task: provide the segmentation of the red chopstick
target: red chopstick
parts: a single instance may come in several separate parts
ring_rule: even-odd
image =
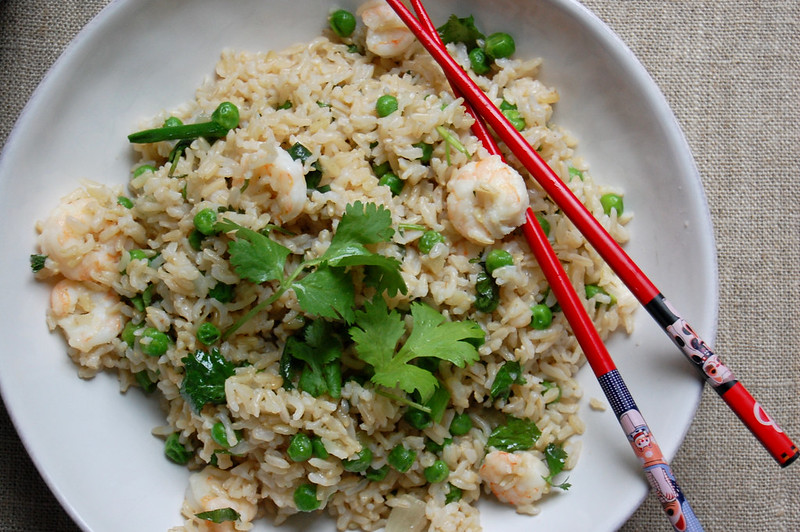
[[[510,123],[500,111],[447,52],[438,37],[429,33],[400,0],[386,0],[443,69],[450,82],[483,118],[608,264],[705,379],[717,392],[779,464],[785,467],[800,457],[800,450],[734,376],[733,372],[729,369],[672,306],[643,272],[596,220],[580,201]]]
[[[636,455],[641,461],[646,478],[657,495],[673,528],[680,531],[703,531],[702,526],[679,488],[672,471],[613,362],[582,303],[532,210],[528,207],[524,227],[525,236],[577,339]],[[501,155],[495,140],[489,133],[481,117],[476,114],[469,103],[465,103],[466,110],[476,119],[471,129],[492,155]],[[443,47],[437,32],[420,0],[410,0],[423,28]],[[458,91],[454,88],[454,94],[458,97]]]

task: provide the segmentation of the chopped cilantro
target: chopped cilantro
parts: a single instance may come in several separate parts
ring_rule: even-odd
[[[180,390],[181,394],[197,413],[207,404],[225,404],[225,380],[234,374],[234,365],[223,357],[217,348],[212,348],[208,353],[198,350],[182,359],[185,369],[185,373]]]
[[[545,450],[545,458],[549,471],[549,475],[545,479],[548,484],[566,491],[572,485],[566,481],[559,484],[553,484],[554,477],[561,473],[565,465],[567,457],[567,454],[563,447],[555,443],[550,443]]]
[[[34,254],[30,254],[30,265],[33,273],[37,273],[44,268],[47,257],[46,255]]]
[[[522,375],[520,364],[515,361],[506,361],[498,371],[492,384],[490,391],[490,396],[492,399],[503,398],[508,398],[510,393],[512,384],[524,384],[524,379]]]
[[[499,426],[492,431],[487,442],[487,447],[493,447],[501,451],[510,452],[520,450],[527,450],[532,448],[541,434],[541,432],[533,421],[517,418],[512,416],[508,416],[505,424]]]
[[[477,48],[477,39],[484,39],[484,35],[479,31],[475,25],[473,15],[465,18],[460,18],[452,14],[446,23],[436,30],[445,44],[453,42],[459,42],[464,43],[467,47],[468,51]]]
[[[398,352],[397,345],[406,332],[404,318],[395,310],[389,310],[383,298],[379,296],[366,304],[363,311],[357,311],[354,326],[350,330],[350,334],[355,343],[355,348],[360,358],[374,367],[373,383],[390,388],[398,387],[409,394],[418,392],[423,403],[431,399],[440,383],[430,371],[410,363],[414,359],[421,357],[430,357],[448,361],[460,367],[476,362],[479,358],[478,350],[468,340],[484,338],[485,334],[479,325],[473,321],[450,322],[440,313],[424,303],[411,303],[412,331]]]

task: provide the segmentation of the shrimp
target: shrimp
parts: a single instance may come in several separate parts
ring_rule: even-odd
[[[529,452],[510,453],[501,451],[492,451],[485,457],[484,462],[479,471],[480,476],[500,501],[517,506],[529,505],[538,500],[546,493],[548,486],[545,478],[549,473],[547,465],[533,454]]]
[[[367,49],[380,57],[391,58],[401,56],[413,43],[416,38],[389,5],[382,0],[374,0],[364,4],[358,9],[357,13],[362,19],[367,28],[366,41]]]
[[[307,190],[302,161],[294,160],[288,152],[280,147],[276,141],[262,143],[262,150],[250,156],[243,157],[243,165],[252,167],[251,175],[253,180],[247,190],[247,194],[255,199],[260,195],[271,191],[272,200],[268,202],[269,206],[268,210],[281,223],[287,223],[294,219],[302,212],[307,200]]]
[[[96,198],[88,196],[70,197],[60,204],[40,226],[39,245],[42,253],[54,262],[59,272],[66,278],[78,281],[94,281],[109,285],[113,277],[117,275],[117,265],[121,256],[121,248],[116,235],[102,235],[111,226],[111,222],[106,216],[106,210]]]
[[[63,330],[69,345],[79,351],[87,353],[97,346],[108,343],[118,336],[123,328],[122,304],[119,297],[114,292],[99,288],[95,285],[62,278],[53,288],[50,299],[51,315],[55,324]]]
[[[237,522],[248,523],[255,518],[257,511],[257,505],[243,498],[233,498],[226,491],[224,484],[230,478],[235,478],[230,473],[208,465],[203,471],[193,473],[190,475],[184,503],[184,514],[188,517],[193,517],[198,513],[225,508],[233,508],[240,516]],[[228,520],[218,524],[204,520],[199,523],[198,530],[205,532],[234,532],[236,523]]]
[[[458,170],[448,182],[447,213],[449,219],[460,234],[469,240],[478,244],[488,245],[508,234],[524,222],[526,209],[529,205],[528,195],[524,180],[518,172],[503,162],[499,155],[494,155],[477,162],[470,162]]]

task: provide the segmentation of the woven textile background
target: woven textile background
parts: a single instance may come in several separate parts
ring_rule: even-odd
[[[800,174],[800,4],[795,0],[780,1],[646,0],[584,0],[584,4],[616,31],[645,66],[667,98],[687,138],[703,179],[717,238],[721,300],[716,350],[796,442],[800,439],[800,323],[796,309],[800,298],[800,208],[797,182]],[[707,530],[800,531],[800,463],[781,471],[711,390],[706,389],[696,417],[673,465],[680,483]],[[78,31],[108,2],[104,0],[0,0],[0,101],[6,117],[0,121],[0,148],[5,142],[15,120],[43,75]],[[4,408],[0,405],[0,531],[75,531],[76,527],[51,494],[27,456]],[[628,531],[670,530],[654,497],[650,496],[622,529]],[[6,339],[4,348],[24,349],[24,339]]]

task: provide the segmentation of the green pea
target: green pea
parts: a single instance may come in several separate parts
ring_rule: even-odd
[[[240,117],[238,108],[232,102],[221,102],[211,115],[212,121],[229,130],[238,126]]]
[[[533,329],[540,330],[544,330],[550,327],[553,317],[551,309],[546,304],[538,304],[532,307],[532,317],[530,325]]]
[[[221,336],[221,332],[219,328],[213,324],[208,322],[205,322],[199,326],[196,332],[196,337],[198,341],[207,346],[214,344]]]
[[[153,327],[147,327],[142,333],[140,339],[140,348],[144,354],[155,357],[163,355],[168,349],[170,341],[168,336],[164,333]],[[150,339],[146,342],[141,341],[145,339]]]
[[[404,415],[404,419],[414,428],[421,430],[429,426],[431,422],[431,418],[428,413],[416,408],[409,408]]]
[[[486,271],[491,274],[495,270],[501,267],[513,265],[513,257],[509,252],[501,249],[492,249],[486,259]]]
[[[509,121],[516,130],[521,131],[526,128],[526,121],[521,115],[516,105],[513,105],[504,100],[503,100],[499,107],[503,114]]]
[[[624,205],[622,196],[612,193],[608,193],[601,196],[600,200],[603,210],[605,214],[610,215],[612,208],[616,210],[618,216],[622,214],[624,209]]]
[[[388,116],[394,112],[398,110],[398,102],[396,97],[392,95],[386,94],[378,98],[376,102],[376,110],[379,117],[384,117]]]
[[[390,452],[387,457],[388,464],[401,473],[407,472],[413,464],[416,458],[416,451],[406,448],[401,444],[397,444]]]
[[[474,73],[480,75],[486,74],[491,70],[490,65],[491,61],[483,49],[479,48],[475,48],[470,51],[468,55],[471,67]]]
[[[221,422],[217,422],[212,426],[211,435],[212,439],[218,444],[224,448],[228,449],[228,448],[232,447],[238,443],[238,435],[235,433],[237,440],[232,443],[228,441],[227,435],[227,431],[225,425]]]
[[[302,512],[308,512],[313,511],[319,508],[320,502],[317,497],[317,486],[313,484],[309,484],[305,483],[298,486],[295,490],[293,496],[295,504],[298,510]]]
[[[423,233],[423,234],[418,241],[418,248],[420,252],[424,254],[428,254],[431,250],[437,243],[441,243],[445,241],[444,236],[440,233],[434,230],[430,230]]]
[[[417,159],[423,163],[427,163],[431,160],[433,152],[433,145],[422,142],[417,143],[411,145],[414,147],[422,149],[422,156]]]
[[[365,444],[360,451],[351,459],[347,459],[342,461],[343,468],[347,471],[352,472],[362,472],[367,470],[371,463],[373,455],[371,451]]]
[[[610,299],[609,305],[614,305],[616,302],[616,298],[601,287],[597,285],[591,284],[586,284],[585,287],[585,295],[587,300],[589,300],[597,294],[601,294],[608,295]],[[599,301],[596,306],[600,305]]]
[[[215,226],[217,221],[217,214],[212,208],[204,208],[195,214],[193,221],[195,229],[205,236],[208,236],[216,234]]]
[[[448,504],[459,500],[462,498],[463,492],[461,489],[449,483],[449,490],[445,498],[445,503]]]
[[[133,172],[133,176],[134,178],[138,177],[146,172],[155,172],[156,168],[153,166],[148,164],[144,164],[136,168]]]
[[[179,126],[183,125],[183,123],[179,118],[172,116],[164,120],[163,127],[172,127]]]
[[[354,15],[349,11],[342,9],[340,9],[335,11],[330,15],[329,22],[331,28],[337,36],[344,38],[349,36],[354,32],[356,25],[356,20]]]
[[[396,196],[400,194],[404,187],[404,181],[400,179],[397,175],[391,172],[388,172],[379,179],[378,184],[382,186],[388,186],[390,189],[393,196]]]
[[[551,228],[550,224],[547,220],[542,214],[536,212],[535,216],[545,235],[549,236]]]
[[[436,483],[444,481],[448,478],[450,471],[447,463],[442,460],[436,460],[433,464],[424,470],[424,475],[427,481],[431,483]]]
[[[484,46],[484,50],[489,57],[496,59],[509,57],[515,53],[515,42],[512,36],[507,33],[502,32],[498,32],[487,36]]]
[[[192,455],[191,451],[187,449],[184,445],[180,443],[180,437],[178,432],[169,435],[165,442],[164,451],[166,456],[172,461],[180,465],[185,465],[190,459]]]
[[[122,331],[120,337],[129,347],[133,347],[135,340],[135,331],[143,327],[144,323],[142,322],[138,323],[134,323],[131,321],[127,322]]]
[[[375,469],[371,467],[366,470],[365,476],[368,480],[378,482],[384,480],[387,475],[389,471],[389,465],[385,465],[378,469]]]
[[[291,438],[290,443],[287,449],[287,454],[292,461],[297,462],[301,462],[309,460],[313,454],[313,448],[311,438],[303,433],[297,433]]]
[[[473,423],[470,417],[467,413],[462,413],[460,414],[456,414],[451,422],[449,429],[450,433],[455,436],[463,435],[467,434],[472,427],[473,427]]]
[[[311,438],[312,454],[316,457],[321,459],[325,459],[329,458],[329,454],[326,449],[320,437],[316,436]]]

